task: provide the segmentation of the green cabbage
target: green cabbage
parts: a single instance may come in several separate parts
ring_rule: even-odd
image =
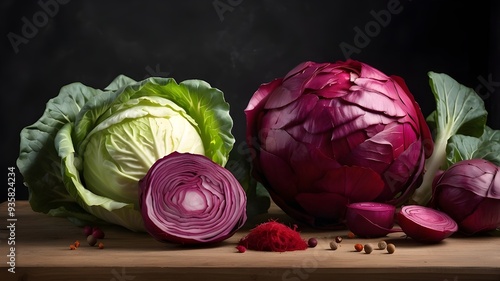
[[[125,76],[119,76],[104,90],[93,89],[80,83],[74,83],[63,87],[58,96],[48,101],[45,112],[39,120],[21,131],[20,155],[16,163],[30,192],[29,201],[33,210],[55,216],[66,217],[78,224],[110,222],[137,231],[144,231],[138,203],[138,181],[144,176],[155,161],[174,151],[204,155],[224,167],[235,141],[231,131],[233,124],[229,111],[229,105],[224,99],[223,93],[202,80],[187,80],[177,84],[174,79],[153,77],[137,82]]]

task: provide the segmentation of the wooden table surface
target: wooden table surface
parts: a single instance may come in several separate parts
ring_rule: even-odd
[[[283,252],[261,252],[249,250],[244,253],[238,253],[235,248],[237,241],[248,233],[252,227],[271,218],[289,224],[294,222],[273,204],[268,213],[249,220],[246,227],[227,240],[215,246],[207,247],[187,247],[158,242],[145,233],[135,233],[116,226],[103,226],[106,236],[103,240],[105,249],[88,246],[81,229],[63,218],[56,218],[33,212],[26,201],[17,201],[15,230],[8,229],[7,207],[5,202],[0,205],[1,237],[1,255],[0,280],[104,280],[108,281],[169,280],[298,280],[433,280],[437,281],[500,280],[500,237],[487,236],[477,237],[466,237],[455,235],[438,244],[428,245],[417,243],[399,233],[393,233],[382,239],[397,245],[394,255],[378,249],[370,254],[354,251],[354,243],[377,243],[380,239],[347,238],[347,231],[325,231],[301,227],[301,234],[304,239],[314,237],[318,239],[318,246],[303,251]],[[14,237],[15,243],[15,273],[9,272],[10,248],[8,244],[9,237]],[[344,236],[340,249],[334,251],[329,248],[329,242],[337,236]],[[78,239],[82,245],[76,250],[70,250],[69,245]]]

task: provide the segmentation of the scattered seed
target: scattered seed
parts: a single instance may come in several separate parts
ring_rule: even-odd
[[[317,242],[318,243],[316,238],[310,238],[307,243],[309,247],[313,248],[317,246]]]
[[[349,237],[347,238],[353,239],[351,238],[355,238],[355,234],[353,232],[349,231],[347,235]]]
[[[94,229],[90,226],[88,225],[83,228],[83,233],[86,237],[91,234],[92,234],[93,230]]]
[[[92,234],[95,238],[99,239],[103,239],[105,235],[104,236],[104,232],[100,229],[96,227],[94,227]]]
[[[74,244],[70,244],[69,249],[72,250],[76,250],[76,248]]]
[[[239,253],[244,253],[246,251],[246,247],[245,247],[242,245],[238,245],[235,247]]]
[[[393,254],[395,251],[395,245],[391,243],[387,244],[387,251],[389,254]]]
[[[87,241],[90,246],[94,246],[97,242],[97,238],[95,237],[91,234],[92,235],[87,236]]]
[[[387,248],[387,244],[386,242],[382,240],[383,241],[379,241],[378,244],[378,248],[379,250],[383,250]]]
[[[341,243],[343,239],[342,236],[336,236],[335,238],[335,242],[340,243]]]
[[[104,247],[104,244],[101,242],[98,243],[98,248],[101,249],[105,248]]]
[[[330,248],[333,250],[337,250],[339,246],[337,242],[335,241],[331,241],[330,244]]]
[[[80,244],[79,240],[76,240],[73,245],[77,248],[81,245]]]
[[[363,245],[358,243],[354,245],[354,247],[357,252],[361,252],[363,249]]]
[[[373,250],[373,248],[371,244],[365,244],[364,246],[364,250],[366,254],[370,254]]]

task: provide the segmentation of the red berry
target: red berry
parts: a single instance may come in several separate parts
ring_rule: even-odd
[[[318,243],[316,238],[310,238],[307,243],[308,243],[308,246],[312,248],[317,246],[317,242]]]
[[[83,233],[86,237],[87,236],[91,234],[92,234],[93,231],[92,227],[87,225],[87,227],[86,225],[83,229]]]
[[[363,245],[358,243],[359,244],[355,244],[354,247],[357,252],[361,252],[363,249]]]
[[[244,253],[246,251],[246,247],[242,246],[243,245],[239,245],[237,246],[236,247],[237,251],[240,253]]]
[[[98,228],[94,228],[93,233],[92,231],[92,236],[93,236],[97,239],[103,239],[105,235],[104,236],[104,232],[100,229]]]

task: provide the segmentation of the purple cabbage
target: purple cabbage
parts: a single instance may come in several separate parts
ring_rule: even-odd
[[[326,63],[304,62],[292,69],[286,76],[261,85],[251,99],[245,111],[247,119],[247,141],[252,154],[255,177],[265,186],[276,204],[292,217],[318,227],[334,227],[342,221],[349,203],[371,201],[397,204],[405,201],[420,184],[425,159],[432,154],[433,143],[429,129],[420,108],[402,79],[395,76],[389,77],[369,65],[353,60],[344,62]]]
[[[470,159],[457,162],[444,171],[437,175],[433,183],[433,194],[431,202],[432,206],[446,213],[458,223],[459,229],[462,233],[471,235],[496,229],[500,226],[500,167],[484,159]]]

